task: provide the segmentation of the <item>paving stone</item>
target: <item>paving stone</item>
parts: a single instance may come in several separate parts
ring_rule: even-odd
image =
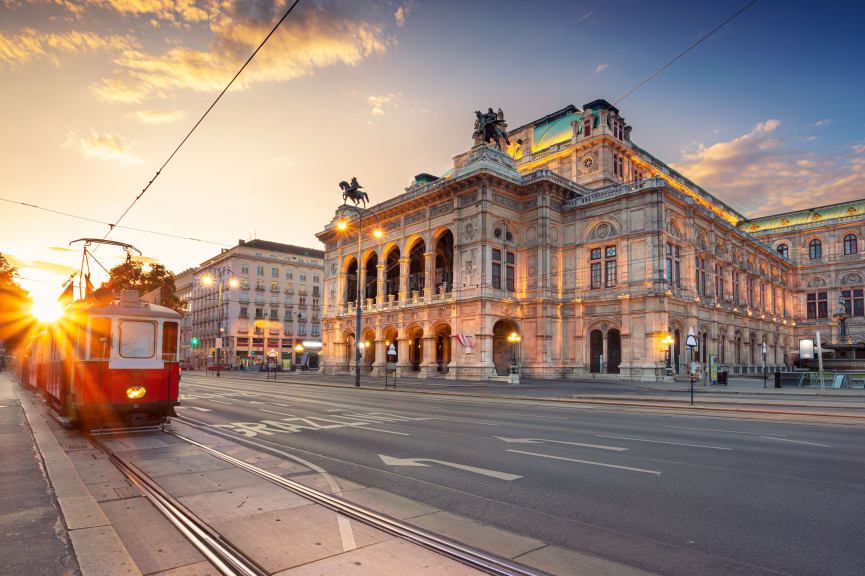
[[[85,485],[105,483],[113,481],[124,481],[124,476],[109,459],[91,460],[79,460],[73,461],[74,466],[78,474]]]
[[[337,514],[319,505],[308,504],[302,507],[273,512],[212,524],[222,535],[247,554],[268,571],[273,572],[343,553],[344,549]],[[354,521],[349,521],[354,541],[358,548],[392,538],[388,534]]]
[[[544,546],[544,542],[536,539],[522,536],[481,523],[470,519],[445,512],[437,512],[413,518],[410,523],[414,525],[470,546],[508,558],[512,558]]]
[[[476,576],[482,573],[441,555],[397,538],[393,538],[385,541],[280,572],[273,576],[402,576],[406,575],[453,576]]]
[[[251,473],[238,468],[223,469],[162,477],[159,481],[160,486],[176,498],[193,495],[226,490],[248,485],[260,483],[261,479]]]
[[[209,563],[204,561],[164,571],[162,571],[148,575],[149,576],[221,576],[221,573]]]
[[[68,529],[71,530],[101,526],[107,526],[109,522],[102,510],[92,496],[88,492],[85,496],[57,497]]]
[[[546,546],[516,558],[517,562],[560,576],[653,576],[651,573],[619,563],[580,553],[575,551],[553,546]]]
[[[117,439],[118,443],[124,448],[119,447],[114,450],[119,451],[124,449],[129,450],[138,450],[169,447],[183,444],[181,440],[168,435],[161,435],[159,436],[150,435],[146,436],[122,436]]]
[[[143,471],[153,478],[158,478],[166,476],[199,472],[235,467],[231,464],[209,455],[199,452],[195,454],[185,455],[175,457],[163,456],[159,458],[136,459],[132,462]]]
[[[363,488],[343,492],[341,496],[345,499],[357,504],[400,520],[419,516],[436,512],[438,509],[416,501],[375,488]]]
[[[141,572],[145,574],[162,571],[206,560],[172,524],[144,497],[138,497],[104,502],[101,505]]]
[[[92,496],[99,502],[107,501],[141,494],[137,487],[131,485],[125,480],[108,482],[99,484],[94,484],[86,485]],[[135,489],[130,493],[125,490],[124,494],[130,494],[122,497],[118,490],[124,490],[129,488]]]
[[[215,522],[232,519],[274,511],[304,506],[310,504],[308,500],[263,479],[254,478],[254,483],[232,489],[187,496],[179,498],[182,503],[197,515],[207,522]]]
[[[75,550],[82,576],[138,576],[142,573],[129,554],[117,534],[111,526],[102,526],[70,531],[69,536]]]

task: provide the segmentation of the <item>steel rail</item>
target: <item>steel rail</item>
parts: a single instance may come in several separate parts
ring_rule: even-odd
[[[340,514],[401,538],[493,576],[547,576],[546,572],[535,570],[500,557],[477,550],[378,513],[340,498],[309,487],[265,470],[207,446],[173,431],[166,430],[165,432],[218,458],[257,475],[316,503],[324,506]],[[214,431],[177,417],[186,424],[210,432]]]
[[[99,439],[91,437],[91,441],[138,487],[149,501],[194,545],[216,569],[225,576],[265,576],[269,574],[232,545],[227,542],[204,522],[188,510],[158,486],[150,477],[135,466],[126,462]]]

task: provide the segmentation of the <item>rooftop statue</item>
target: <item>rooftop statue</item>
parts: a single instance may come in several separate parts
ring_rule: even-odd
[[[341,181],[338,186],[343,190],[342,196],[345,204],[347,199],[351,199],[356,207],[361,201],[366,205],[370,201],[366,192],[361,191],[362,186],[357,181],[356,177],[352,177],[351,182]]]
[[[498,150],[502,150],[501,139],[509,146],[510,142],[506,130],[507,126],[501,108],[496,113],[490,107],[486,113],[476,111],[476,118],[473,135],[476,146],[480,144],[484,144],[492,140]]]

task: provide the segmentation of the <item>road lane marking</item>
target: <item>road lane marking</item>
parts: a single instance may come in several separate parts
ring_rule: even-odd
[[[637,468],[611,464],[564,457],[525,451],[511,449],[507,449],[506,451],[516,453],[530,455],[552,459],[567,461],[617,469],[639,472],[660,476],[661,472],[659,471]]]
[[[663,444],[702,448],[731,451],[734,448],[704,445],[655,440],[634,438],[632,437],[626,437],[596,434],[595,437],[614,439],[628,440],[633,441],[642,442]]]
[[[762,438],[775,440],[788,442],[809,445],[817,446],[822,447],[831,447],[830,445],[818,443],[803,441],[777,437],[771,436],[761,436]]]
[[[786,436],[786,434],[761,433],[753,432],[736,431],[730,430],[701,428],[678,426],[672,426],[668,425],[664,428],[683,429],[690,430],[707,431],[720,432],[736,434],[740,434],[762,436],[777,436],[779,437]]]
[[[519,417],[532,419],[530,418],[556,419],[554,420],[570,420],[570,418],[553,416],[535,415],[521,414],[502,412],[497,412],[494,414],[502,415]]]
[[[341,515],[337,514],[337,519],[343,548],[343,552],[352,550],[357,547],[350,524],[349,519]]]
[[[393,466],[428,467],[427,463],[434,463],[454,468],[508,481],[512,481],[523,477],[522,476],[476,467],[459,464],[435,459],[421,458],[397,458],[380,454],[379,457],[386,465]]]
[[[366,430],[374,431],[391,434],[398,435],[411,436],[411,434],[379,429],[375,428],[371,428],[364,425],[357,425],[356,428]]]
[[[323,411],[328,412],[338,412],[346,410],[342,408],[336,408],[334,409],[326,409]]]
[[[204,412],[208,412],[212,410],[209,409],[195,406],[176,406],[175,409],[182,409],[180,410],[189,409],[193,409]]]
[[[497,423],[495,423],[480,421],[465,420],[445,417],[430,417],[426,419],[429,419],[459,422],[473,424],[496,426],[500,425]]]
[[[265,409],[257,409],[262,412],[281,415],[291,417],[297,417],[297,416],[293,414],[276,411],[269,410]]]
[[[269,404],[281,407],[293,407],[293,405],[276,403],[271,403]]]
[[[535,438],[517,438],[497,437],[494,437],[508,443],[534,444],[545,443],[543,442],[578,446],[601,449],[620,452],[629,450],[627,448],[593,444],[554,440]]]

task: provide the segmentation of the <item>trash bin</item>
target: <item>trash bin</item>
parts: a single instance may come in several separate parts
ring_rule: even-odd
[[[717,384],[720,386],[727,386],[728,382],[727,380],[728,378],[728,371],[719,371],[717,375]]]
[[[774,387],[778,389],[782,387],[781,382],[781,374],[778,370],[774,374]]]

